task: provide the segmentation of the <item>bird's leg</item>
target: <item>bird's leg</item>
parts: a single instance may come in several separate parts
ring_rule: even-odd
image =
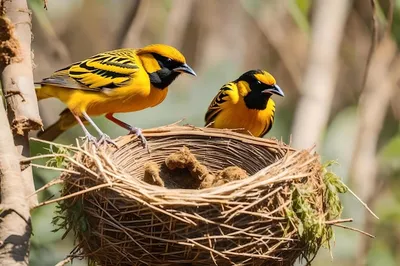
[[[112,144],[117,147],[118,147],[117,145],[110,137],[100,130],[100,129],[89,116],[86,112],[82,112],[83,117],[93,126],[98,133],[100,137],[98,144],[100,144],[104,142],[107,142]]]
[[[94,136],[93,137],[90,133],[86,128],[79,116],[75,115],[77,114],[72,113],[75,118],[76,119],[83,130],[85,134],[85,137],[90,141],[95,143],[97,147],[97,140]]]
[[[142,144],[144,148],[148,149],[147,141],[143,134],[141,129],[137,127],[134,127],[118,119],[113,116],[113,113],[109,113],[105,115],[106,118],[118,125],[130,131],[130,133],[132,133],[139,137],[140,137]]]

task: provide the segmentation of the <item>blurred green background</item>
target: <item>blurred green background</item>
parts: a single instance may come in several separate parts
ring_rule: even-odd
[[[42,0],[29,0],[29,5],[33,12],[33,47],[35,68],[34,77],[38,80],[75,61],[84,59],[96,53],[123,47],[140,47],[152,43],[167,43],[180,49],[186,57],[188,63],[197,73],[199,77],[182,76],[174,82],[165,101],[157,107],[134,113],[116,115],[127,122],[143,129],[173,123],[185,117],[185,122],[202,127],[205,112],[214,95],[223,84],[234,79],[249,69],[262,68],[272,73],[285,93],[285,98],[276,98],[276,122],[267,137],[275,137],[288,142],[292,133],[292,125],[299,100],[305,94],[303,80],[308,64],[316,1],[307,0],[90,0],[48,1],[48,11],[44,10]],[[332,252],[334,261],[327,250],[320,251],[313,265],[400,265],[400,145],[400,91],[397,85],[399,76],[390,75],[393,92],[384,107],[384,121],[377,121],[371,116],[371,122],[383,124],[373,142],[377,154],[372,154],[378,170],[372,181],[373,192],[367,200],[381,220],[371,220],[360,203],[351,196],[343,197],[344,211],[343,218],[351,217],[356,220],[351,226],[366,230],[377,236],[373,240],[352,231],[336,228],[336,241]],[[358,194],[363,194],[363,183],[362,177],[350,177],[354,145],[360,137],[357,127],[358,105],[362,91],[361,87],[372,33],[372,13],[369,0],[352,1],[340,43],[337,75],[332,105],[329,109],[329,119],[318,148],[323,160],[337,160],[340,164],[333,169]],[[54,228],[51,222],[55,208],[54,204],[33,211],[33,232],[30,260],[31,266],[46,266],[54,265],[65,257],[73,248],[72,235],[61,241],[62,232],[53,233]],[[377,8],[378,38],[391,18],[390,13],[394,13],[390,36],[397,46],[400,42],[400,1],[381,0]],[[41,115],[46,127],[54,122],[64,107],[58,100],[48,99],[40,103]],[[95,121],[111,138],[128,133],[102,117],[96,117]],[[35,184],[38,189],[58,175],[54,172],[34,169]],[[75,143],[75,138],[82,135],[81,129],[77,126],[55,141],[62,143]],[[55,187],[39,195],[40,202],[58,193],[59,188]],[[46,152],[41,144],[32,143],[32,155]],[[75,260],[74,265],[86,265],[84,261]],[[374,104],[383,104],[378,98]],[[386,81],[387,76],[382,76],[382,82]]]

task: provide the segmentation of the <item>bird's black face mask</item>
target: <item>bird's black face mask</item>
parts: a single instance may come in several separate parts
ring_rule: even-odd
[[[270,97],[274,94],[284,97],[284,94],[280,87],[276,84],[270,85],[263,83],[254,76],[259,72],[255,71],[248,71],[241,76],[237,81],[243,81],[247,82],[250,88],[250,92],[244,97],[245,105],[250,109],[262,110],[266,109],[267,104]]]
[[[158,54],[152,54],[157,61],[161,69],[152,73],[149,73],[150,79],[151,84],[156,88],[163,89],[167,87],[182,73],[187,73],[196,76],[195,72],[190,68],[187,64],[175,61],[170,58],[165,57]]]

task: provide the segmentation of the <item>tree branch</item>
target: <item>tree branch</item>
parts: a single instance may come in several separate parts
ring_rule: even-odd
[[[125,24],[121,31],[121,35],[118,39],[117,46],[118,48],[125,47],[141,47],[140,40],[140,35],[145,25],[150,3],[150,1],[146,0],[136,0],[136,3],[132,6],[132,10],[128,16],[127,21],[123,24]]]
[[[174,0],[172,3],[172,7],[170,13],[169,11],[168,19],[165,26],[165,43],[173,46],[179,49],[181,49],[183,45],[184,36],[191,17],[192,12],[191,11],[193,6],[194,0]]]
[[[298,61],[305,61],[298,56],[304,54],[305,51],[297,52],[307,45],[302,45],[307,42],[306,34],[296,35],[296,46],[297,50],[292,47],[293,43],[287,41],[291,39],[289,36],[292,32],[287,32],[291,30],[288,26],[288,23],[281,23],[288,19],[288,10],[287,5],[277,1],[273,4],[266,4],[266,7],[260,10],[258,15],[254,15],[245,8],[243,8],[255,25],[265,37],[270,45],[271,45],[278,55],[282,63],[287,70],[290,77],[295,85],[295,89],[299,88],[301,84],[301,69]],[[270,14],[271,10],[271,5],[273,5],[274,14]],[[242,5],[243,7],[243,1],[241,1]]]
[[[31,13],[25,0],[14,0],[12,1],[1,1],[1,8],[3,15],[0,21],[2,30],[0,36],[3,43],[0,62],[1,80],[3,92],[6,98],[8,118],[14,135],[14,143],[19,153],[24,157],[29,157],[29,145],[28,132],[31,130],[37,130],[42,127],[42,123],[39,113],[33,81],[31,50]],[[35,191],[34,187],[32,171],[31,167],[27,167],[22,170],[23,185],[22,183],[17,190],[25,189],[25,195],[29,195]],[[31,197],[29,203],[31,207],[37,204],[37,197]]]
[[[369,69],[371,62],[372,56],[378,42],[378,29],[379,25],[378,24],[377,13],[376,4],[375,0],[370,0],[372,12],[372,27],[371,42],[366,63],[364,74],[361,87],[361,92],[363,91],[366,85],[368,73],[369,73]]]
[[[357,193],[370,206],[372,206],[376,197],[377,180],[376,180],[378,169],[376,154],[379,136],[382,129],[389,104],[398,80],[398,74],[400,70],[400,57],[396,57],[397,50],[395,43],[387,33],[383,40],[378,44],[377,48],[372,57],[365,89],[361,95],[359,102],[358,113],[358,127],[356,141],[351,164],[350,176],[354,182],[354,187],[357,188]],[[370,245],[370,241],[360,241],[356,265],[365,265],[365,261]],[[364,231],[374,232],[375,221],[368,215],[364,215]]]
[[[34,21],[39,29],[36,31],[35,38],[39,35],[44,41],[46,45],[44,49],[46,50],[47,54],[53,55],[53,60],[61,61],[61,65],[66,65],[72,61],[69,50],[65,43],[60,39],[49,18],[45,13],[41,5],[33,4],[32,3],[31,8],[36,16]]]
[[[296,109],[292,131],[293,137],[293,146],[299,148],[307,148],[315,145],[319,146],[319,140],[324,129],[328,121],[335,89],[338,70],[338,55],[345,25],[351,5],[352,1],[348,0],[339,0],[335,1],[323,0],[318,0],[316,3],[315,15],[312,30],[312,38],[310,47],[308,64],[304,78],[301,93],[303,94]]]

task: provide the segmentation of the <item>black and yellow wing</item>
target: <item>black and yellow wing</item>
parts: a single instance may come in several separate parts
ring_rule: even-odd
[[[205,124],[206,126],[213,122],[218,115],[223,109],[223,107],[226,102],[231,100],[231,98],[230,98],[232,94],[237,93],[237,88],[235,84],[233,83],[230,83],[226,84],[220,89],[218,93],[214,98],[209,106],[205,116]]]
[[[267,123],[259,137],[263,137],[271,130],[274,120],[274,116],[272,116],[269,121],[269,123]]]
[[[65,68],[59,70],[54,73],[48,78],[43,79],[39,84],[44,85],[52,85],[67,88],[94,91],[101,91],[104,89],[114,89],[125,85],[131,81],[133,77],[133,74],[139,70],[139,66],[136,62],[135,49],[120,49],[117,50],[106,52],[95,55],[90,58],[73,64]]]
[[[271,99],[269,99],[267,106],[267,110],[269,110],[269,113],[267,117],[266,118],[266,122],[263,130],[259,137],[264,137],[271,129],[274,122],[275,112],[275,104],[273,100]]]

